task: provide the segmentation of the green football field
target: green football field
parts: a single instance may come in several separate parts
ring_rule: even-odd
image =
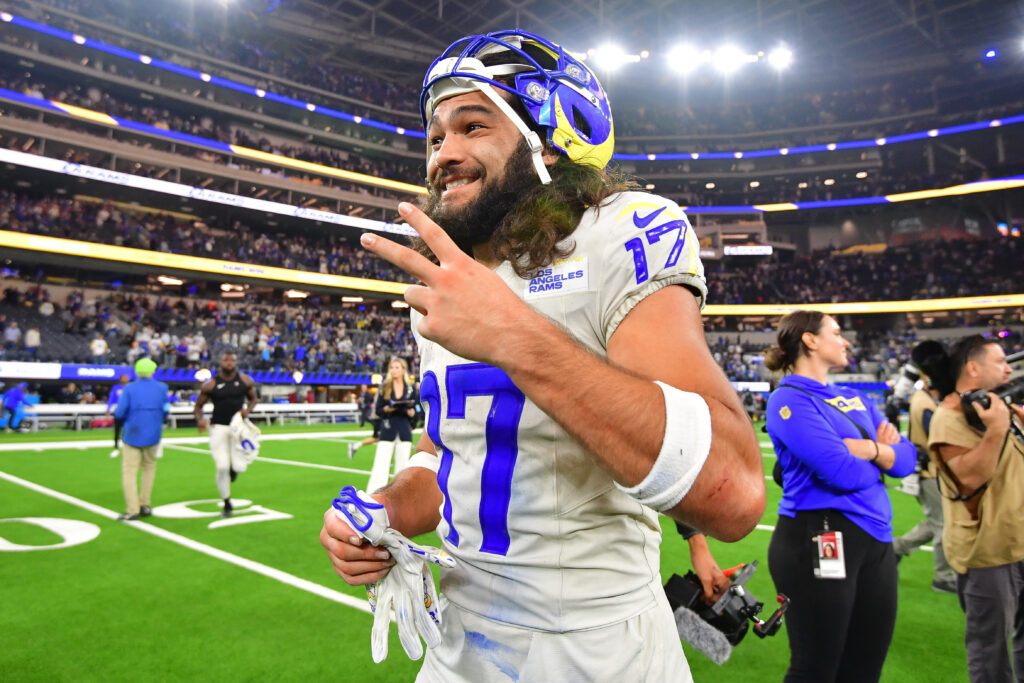
[[[344,444],[365,434],[336,427],[269,427],[264,434],[284,437],[263,442],[260,457],[233,486],[237,514],[224,524],[217,511],[213,466],[205,442],[168,444],[158,465],[153,500],[155,516],[127,524],[114,519],[123,509],[119,459],[110,459],[110,430],[81,433],[57,430],[0,437],[0,681],[411,681],[420,663],[407,660],[393,627],[389,658],[378,666],[371,661],[369,639],[371,621],[363,590],[349,587],[334,575],[318,540],[323,512],[341,485],[366,486],[374,447],[363,448],[350,462]],[[954,596],[931,591],[931,552],[921,550],[900,563],[898,619],[883,681],[966,681],[962,614]],[[687,647],[687,655],[696,681],[780,681],[789,659],[785,629],[775,637],[761,641],[751,631],[721,668]],[[771,526],[775,524],[779,488],[767,481],[769,503],[760,527],[738,544],[711,543],[722,568],[757,559],[761,566],[747,587],[772,610],[775,598],[766,558]],[[664,517],[662,577],[689,570],[688,548]],[[902,534],[921,518],[914,498],[892,490],[896,531]],[[774,461],[766,435],[760,434],[767,473]],[[165,431],[165,437],[196,437],[195,429]],[[421,540],[437,545],[432,534]]]

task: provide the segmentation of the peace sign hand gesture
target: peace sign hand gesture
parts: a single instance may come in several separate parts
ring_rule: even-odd
[[[424,316],[418,324],[418,333],[459,356],[499,367],[516,353],[517,341],[543,318],[520,299],[495,272],[462,251],[444,231],[418,208],[404,202],[399,205],[399,212],[417,232],[438,260],[439,265],[413,250],[374,234],[362,234],[361,244],[369,251],[395,265],[419,280],[422,284],[409,286],[404,296],[409,305]]]

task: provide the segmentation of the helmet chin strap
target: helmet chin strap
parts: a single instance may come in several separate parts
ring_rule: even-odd
[[[487,97],[509,118],[526,140],[530,148],[534,167],[542,185],[551,183],[551,177],[542,157],[544,146],[536,132],[530,129],[525,123],[515,112],[505,99],[500,96],[490,84],[472,78],[472,84]]]

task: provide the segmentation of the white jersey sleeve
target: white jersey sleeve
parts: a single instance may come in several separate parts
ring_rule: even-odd
[[[699,306],[703,308],[707,292],[703,266],[699,257],[699,243],[694,231],[682,210],[673,202],[662,197],[643,193],[624,193],[598,211],[595,222],[599,239],[606,240],[602,261],[601,287],[599,291],[600,327],[606,344],[625,316],[644,298],[666,286],[676,284],[688,287],[698,299]]]

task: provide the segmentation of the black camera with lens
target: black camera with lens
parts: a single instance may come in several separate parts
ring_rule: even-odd
[[[990,409],[991,403],[988,390],[980,389],[961,393],[961,403],[967,422],[974,428],[980,431],[985,431],[986,427],[976,411],[975,403],[983,409]],[[1008,404],[1019,404],[1024,403],[1024,375],[991,390],[1002,400]]]

